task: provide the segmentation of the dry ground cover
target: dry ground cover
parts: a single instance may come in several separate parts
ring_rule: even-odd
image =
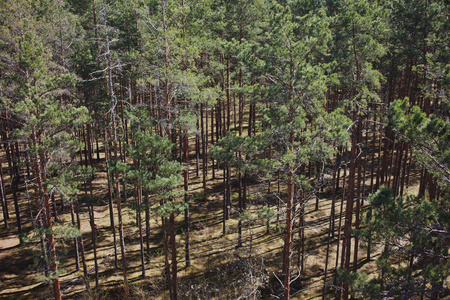
[[[211,167],[208,176],[208,189],[205,193],[201,188],[201,179],[195,176],[194,164],[191,164],[190,175],[191,181],[189,193],[194,196],[190,206],[191,218],[191,267],[185,268],[184,247],[185,238],[183,214],[177,217],[177,239],[179,274],[179,299],[275,299],[280,293],[280,286],[283,239],[283,217],[271,219],[269,233],[265,222],[257,217],[257,211],[266,204],[260,197],[262,190],[257,178],[253,179],[249,189],[248,211],[252,216],[244,220],[242,232],[243,246],[238,248],[238,221],[237,194],[233,194],[233,206],[230,219],[227,223],[227,234],[222,236],[222,211],[223,185],[221,179],[211,180]],[[73,241],[60,246],[67,250],[67,254],[61,258],[60,267],[65,271],[60,277],[64,299],[123,299],[121,268],[114,269],[114,250],[107,201],[107,183],[104,171],[99,160],[98,167],[93,186],[96,195],[104,201],[95,207],[95,222],[98,230],[97,241],[98,245],[97,254],[99,265],[99,288],[95,288],[93,246],[88,212],[84,209],[81,214],[81,226],[89,274],[90,289],[86,288],[82,270],[76,272]],[[15,226],[11,224],[10,230],[0,229],[0,299],[51,299],[51,287],[41,282],[42,271],[32,267],[36,251],[40,251],[37,242],[20,246]],[[133,299],[169,299],[164,271],[164,260],[160,219],[152,210],[151,225],[151,248],[146,257],[146,278],[141,278],[139,238],[135,211],[125,204],[124,215],[124,227],[129,276]],[[292,285],[292,299],[321,299],[322,295],[331,203],[330,194],[326,191],[320,196],[318,209],[315,211],[315,200],[310,200],[305,206],[305,247],[304,270]],[[333,289],[333,273],[336,262],[337,233],[330,243],[327,288],[327,298],[331,298]],[[374,245],[371,260],[366,260],[366,244],[360,242],[359,270],[370,273],[376,269],[375,261],[379,249]],[[30,207],[25,195],[26,189],[22,186],[20,205],[25,224],[30,224]],[[300,272],[298,229],[294,234],[293,274]],[[59,215],[63,223],[71,222],[70,212],[66,210]],[[133,193],[128,191],[128,203],[133,203]],[[337,214],[339,214],[340,201],[338,196],[336,203]],[[221,178],[221,171],[217,171],[217,177]],[[11,202],[9,212],[14,212]],[[338,217],[335,224],[338,229],[339,222]],[[415,192],[413,187],[409,192]]]

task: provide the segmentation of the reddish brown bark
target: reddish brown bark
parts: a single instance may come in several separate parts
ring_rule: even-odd
[[[9,227],[8,220],[9,218],[7,202],[6,198],[6,194],[4,190],[3,170],[1,156],[0,158],[0,196],[2,200],[2,208],[4,221],[5,227],[7,230]]]
[[[185,203],[188,203],[189,195],[188,196],[189,182],[189,176],[188,153],[188,135],[185,133],[183,137],[183,162],[185,165],[185,169],[183,173],[184,181],[184,189],[185,193],[184,198]],[[190,222],[189,207],[185,208],[185,233],[186,237],[185,242],[185,255],[186,267],[189,267],[191,265],[190,252],[190,225],[189,227]]]

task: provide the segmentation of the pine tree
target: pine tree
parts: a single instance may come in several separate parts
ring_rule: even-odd
[[[181,181],[181,172],[183,168],[175,161],[169,159],[173,146],[174,146],[166,136],[162,137],[152,132],[153,123],[145,110],[137,108],[128,116],[132,122],[133,143],[127,149],[134,163],[127,166],[127,178],[136,184],[137,192],[137,203],[136,207],[138,215],[138,223],[140,235],[141,247],[141,260],[144,276],[144,256],[140,215],[142,194],[156,194],[161,200],[159,211],[163,218],[163,230],[166,234],[165,223],[165,217],[177,214],[185,208],[185,204],[175,204],[175,200],[182,192],[177,190],[178,186]],[[174,210],[173,214],[169,213],[167,216],[167,210]],[[170,272],[167,272],[170,283]],[[176,261],[172,261],[172,265],[176,265]],[[172,278],[176,278],[176,274],[172,274]],[[164,244],[166,250],[168,244]],[[171,242],[174,248],[175,244]]]
[[[259,62],[259,86],[258,91],[264,101],[268,104],[263,111],[263,122],[270,124],[269,129],[254,137],[257,149],[267,149],[270,144],[274,152],[272,159],[256,159],[254,163],[264,165],[268,175],[280,170],[287,185],[285,239],[283,253],[283,289],[284,299],[288,299],[290,294],[293,219],[298,216],[308,197],[314,189],[308,191],[305,183],[299,173],[300,167],[310,161],[325,162],[333,151],[330,146],[332,141],[343,143],[346,139],[345,129],[341,125],[348,124],[345,118],[339,117],[339,111],[327,115],[322,103],[324,99],[327,65],[320,62],[325,56],[326,44],[328,40],[327,21],[323,16],[323,10],[308,11],[302,16],[294,14],[295,9],[300,7],[301,3],[291,3],[286,6],[273,1],[269,8],[270,28],[257,55]],[[326,135],[325,126],[330,131]]]
[[[377,107],[376,102],[380,101],[377,92],[383,79],[382,75],[376,68],[377,60],[386,52],[381,42],[384,33],[386,35],[386,26],[383,22],[384,10],[380,3],[376,2],[367,3],[363,1],[350,1],[343,3],[333,3],[329,8],[329,14],[335,14],[336,29],[331,50],[332,59],[336,60],[336,67],[333,71],[337,73],[338,85],[331,90],[339,95],[343,102],[339,104],[345,108],[346,114],[354,122],[350,128],[351,134],[351,147],[347,157],[349,164],[348,177],[345,190],[346,194],[345,220],[343,228],[343,236],[341,260],[341,267],[345,270],[350,270],[350,264],[352,255],[351,244],[351,231],[353,220],[357,221],[354,227],[359,228],[360,207],[363,197],[364,182],[362,182],[362,168],[366,163],[366,149],[361,147],[363,137],[362,133],[366,125],[369,114],[376,112]],[[355,237],[355,247],[353,252],[354,268],[356,268],[358,255],[358,238]],[[347,283],[343,282],[342,299],[348,299],[348,288]]]
[[[204,25],[203,21],[200,17],[206,9],[202,2],[194,1],[162,1],[161,3],[155,2],[141,7],[140,27],[142,34],[147,41],[143,48],[143,66],[140,81],[142,83],[149,83],[155,96],[155,106],[156,112],[151,116],[156,122],[155,126],[162,136],[168,136],[175,145],[178,135],[182,141],[180,145],[181,157],[180,161],[187,165],[189,154],[189,136],[194,134],[197,136],[196,151],[199,163],[200,143],[201,139],[203,161],[202,176],[204,189],[206,187],[207,151],[206,147],[207,129],[204,125],[204,111],[213,106],[219,94],[216,88],[212,86],[208,71],[202,64],[202,49],[208,44],[207,31],[199,35],[199,28]],[[188,208],[186,206],[185,219],[186,243],[185,248],[186,266],[190,265],[189,242],[189,227],[190,221]],[[185,204],[188,202],[189,184],[188,169],[186,165],[184,176]],[[177,151],[174,150],[172,156],[175,159]],[[197,135],[201,134],[201,138]]]
[[[62,186],[54,183],[60,178],[71,176],[70,167],[73,163],[74,152],[78,146],[77,141],[71,141],[71,130],[87,121],[87,111],[85,107],[76,107],[68,101],[62,101],[59,97],[74,85],[75,77],[70,74],[60,74],[57,67],[51,63],[52,58],[50,50],[36,28],[32,28],[33,20],[29,6],[23,5],[19,10],[24,18],[30,19],[29,25],[14,23],[10,26],[20,26],[21,32],[11,50],[11,58],[16,62],[20,72],[8,74],[11,85],[7,96],[2,104],[17,125],[12,134],[13,138],[24,142],[32,162],[34,189],[32,200],[36,208],[42,211],[37,230],[41,230],[42,246],[49,268],[48,275],[53,282],[55,299],[61,299],[61,294],[58,276],[58,255],[56,251],[51,205],[52,197]],[[13,30],[13,27],[3,28]]]
[[[367,283],[364,291],[373,298],[386,297],[404,297],[409,298],[426,296],[436,300],[443,291],[443,280],[449,276],[448,269],[448,261],[444,258],[448,250],[447,244],[448,234],[445,223],[448,213],[441,210],[435,203],[412,196],[406,198],[398,197],[394,198],[393,191],[383,186],[369,198],[371,208],[366,217],[367,230],[364,231],[364,235],[382,243],[384,247],[383,252],[376,262],[381,272],[379,277]]]

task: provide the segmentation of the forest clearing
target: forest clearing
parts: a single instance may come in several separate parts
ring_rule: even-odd
[[[449,231],[450,227],[450,94],[449,3],[439,0],[316,1],[308,0],[31,0],[3,0],[0,6],[0,229],[0,299],[446,299],[450,297]]]

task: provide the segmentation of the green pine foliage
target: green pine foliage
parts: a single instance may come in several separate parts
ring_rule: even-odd
[[[145,111],[136,109],[135,113],[129,115],[133,121],[132,125],[133,143],[127,146],[127,151],[130,157],[135,163],[124,165],[122,171],[126,171],[126,177],[128,181],[142,187],[144,193],[155,194],[162,200],[171,202],[183,193],[177,189],[182,179],[181,173],[185,168],[178,162],[170,159],[174,145],[167,136],[161,136],[153,132],[147,121],[149,117]]]
[[[286,233],[283,259],[284,285],[260,282],[254,287],[266,285],[275,296],[297,275],[289,273],[289,266],[296,261],[303,272],[290,289],[285,289],[285,299],[302,289],[309,271],[303,269],[316,234],[309,231],[308,201],[322,195],[333,198],[329,211],[317,202],[316,210],[330,217],[324,285],[324,298],[331,271],[337,277],[337,296],[369,299],[390,298],[438,298],[448,295],[448,254],[450,159],[450,92],[449,3],[441,0],[329,0],[325,1],[287,0],[3,0],[0,4],[0,109],[2,222],[8,235],[18,228],[23,244],[33,250],[34,268],[58,289],[62,265],[71,265],[75,246],[81,252],[81,231],[62,222],[78,217],[82,229],[89,221],[97,221],[105,199],[121,191],[109,210],[112,225],[133,189],[135,200],[124,205],[125,214],[135,208],[140,237],[143,277],[146,270],[144,248],[151,255],[151,238],[150,198],[160,200],[155,212],[171,225],[171,241],[166,240],[166,258],[182,250],[174,235],[185,212],[185,251],[189,254],[190,239],[200,227],[204,212],[212,217],[219,211],[217,192],[224,175],[223,232],[233,233],[234,221],[238,222],[238,249],[242,244],[242,223],[249,229],[251,242],[260,222],[269,229],[274,220]],[[120,245],[125,259],[128,240],[128,219],[119,217]],[[176,285],[192,286],[182,277],[191,274],[189,264],[178,282],[166,259],[166,275]],[[368,275],[357,268],[366,263],[378,269]],[[84,241],[83,255],[91,257],[91,243]],[[96,246],[101,255],[107,239],[98,239]],[[202,173],[202,189],[197,188],[199,169]],[[369,260],[360,260],[367,244]],[[262,295],[261,290],[248,290],[248,295]],[[339,242],[340,257],[332,258]],[[280,269],[281,259],[269,267]],[[178,272],[176,263],[172,262],[173,272]],[[344,199],[338,215],[339,199]]]
[[[365,280],[366,288],[362,287],[362,292],[374,299],[381,297],[412,298],[425,294],[432,295],[440,292],[443,288],[443,283],[448,276],[449,264],[445,258],[448,254],[448,248],[445,241],[448,237],[445,227],[448,222],[448,212],[438,208],[438,204],[416,197],[393,197],[393,192],[385,187],[381,187],[377,192],[370,196],[370,210],[366,213],[365,223],[367,227],[362,234],[384,249],[381,255],[376,261],[381,274],[378,277],[369,281]]]
[[[327,112],[324,107],[325,93],[327,89],[327,84],[332,77],[330,73],[332,64],[325,63],[327,45],[331,33],[328,29],[329,21],[325,14],[324,8],[315,10],[303,15],[296,15],[297,2],[284,6],[280,3],[274,2],[270,5],[269,16],[269,29],[266,33],[265,41],[257,52],[261,62],[261,66],[258,71],[260,75],[256,91],[261,102],[266,104],[261,109],[262,123],[266,125],[259,137],[255,137],[255,142],[259,151],[273,149],[273,158],[263,160],[255,160],[256,164],[266,163],[265,169],[275,171],[282,169],[285,174],[290,165],[296,171],[301,166],[313,161],[323,163],[328,161],[335,150],[333,143],[343,146],[348,140],[347,128],[350,124],[349,120],[342,115],[342,111],[338,110]]]
[[[440,118],[434,114],[427,116],[417,105],[409,108],[407,99],[395,101],[391,103],[386,127],[400,134],[403,139],[415,149],[418,156],[419,161],[436,176],[442,180],[447,185],[450,181],[450,173],[449,169],[450,161],[450,128],[449,115],[445,112]]]

